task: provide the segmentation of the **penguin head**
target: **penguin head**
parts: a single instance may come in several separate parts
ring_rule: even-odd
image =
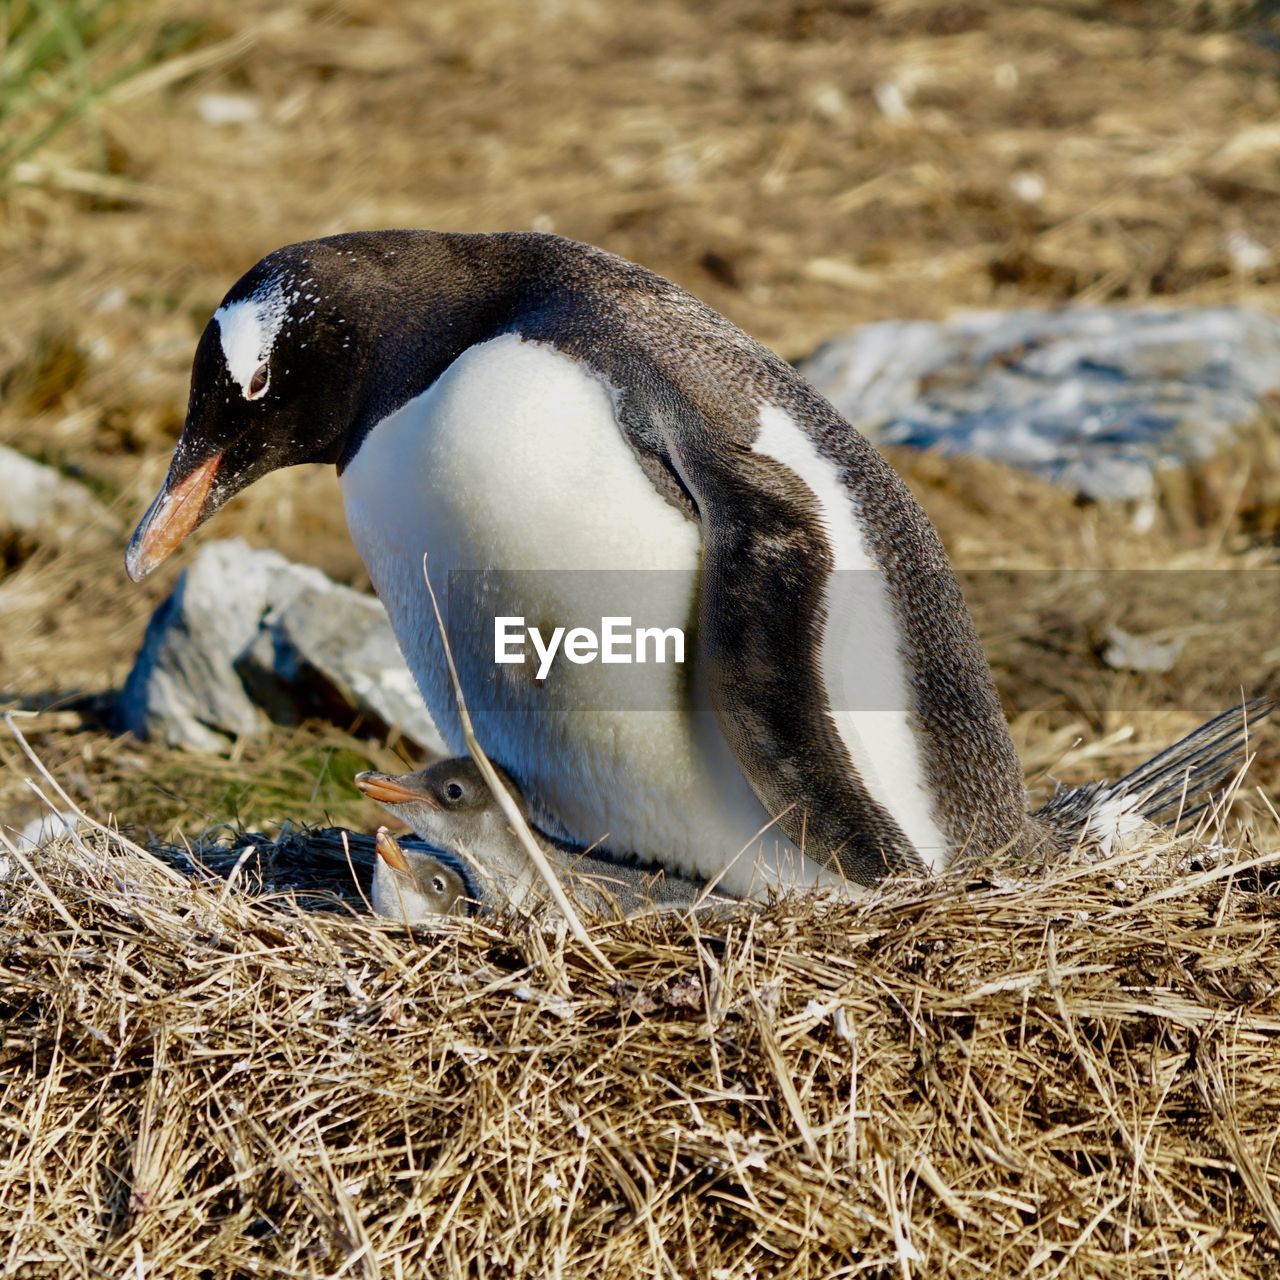
[[[341,258],[331,246],[317,244],[291,246],[265,257],[231,288],[207,324],[195,352],[185,423],[166,480],[131,539],[125,565],[135,581],[156,567],[195,529],[239,491],[272,470],[292,464],[338,459],[358,396],[356,325],[346,315],[351,302]]]
[[[391,774],[372,771],[356,774],[356,786],[427,840],[448,838],[452,845],[459,841],[473,842],[506,827],[507,822],[474,760],[462,756],[455,760],[442,760],[414,773]],[[503,784],[524,810],[524,803],[516,786],[503,770],[494,765]]]
[[[479,903],[479,894],[464,862],[453,855],[404,846],[383,828],[378,832],[376,840],[377,861],[372,894],[374,910],[381,916],[413,923],[430,917],[454,914],[470,914]]]
[[[438,762],[417,772],[397,776],[371,771],[358,774],[355,780],[360,791],[386,808],[427,841],[469,854],[492,871],[504,873],[522,870],[524,858],[503,813],[475,763],[466,757]],[[520,793],[506,773],[498,769],[500,779],[523,810]]]
[[[208,322],[195,352],[186,418],[166,480],[131,539],[125,564],[135,582],[159,565],[194,530],[237,493],[270,471],[300,463],[342,462],[374,423],[426,388],[468,341],[467,326],[457,318],[470,297],[466,273],[433,232],[352,233],[288,246],[265,256],[230,289]]]
[[[472,814],[497,807],[496,802],[477,765],[471,758],[459,758],[439,762],[421,771],[416,775],[423,790],[440,810],[455,815]],[[499,776],[508,789],[514,791],[514,785],[500,769]]]

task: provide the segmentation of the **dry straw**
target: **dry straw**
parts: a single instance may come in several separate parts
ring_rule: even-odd
[[[1280,980],[1276,968],[1280,851],[1206,855],[1206,837],[1157,840],[1097,866],[1064,868],[1036,879],[904,884],[863,905],[788,898],[758,913],[585,922],[614,977],[581,944],[510,917],[452,921],[410,934],[344,911],[306,911],[291,896],[256,897],[244,883],[184,877],[100,826],[9,859],[0,890],[0,1273],[27,1276],[835,1276],[1274,1276],[1280,1266]]]

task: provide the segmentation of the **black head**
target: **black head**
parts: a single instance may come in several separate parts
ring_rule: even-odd
[[[186,421],[164,485],[131,539],[126,564],[135,581],[160,564],[193,530],[239,491],[270,471],[304,462],[340,462],[365,430],[424,389],[452,359],[494,321],[494,297],[501,292],[500,271],[476,272],[476,261],[488,266],[481,237],[450,237],[428,232],[390,231],[348,234],[286,247],[259,261],[228,293],[206,327],[195,353]]]
[[[225,469],[256,476],[279,466],[308,461],[335,461],[361,396],[360,359],[364,326],[367,254],[322,242],[282,249],[262,260],[228,292],[206,327],[195,352],[187,414],[179,455],[199,445],[204,453],[221,453]]]

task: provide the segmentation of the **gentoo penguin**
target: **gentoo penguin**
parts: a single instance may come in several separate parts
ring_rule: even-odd
[[[371,894],[373,910],[380,916],[408,923],[416,923],[434,917],[468,912],[469,905],[478,901],[478,892],[464,860],[446,853],[405,847],[384,828],[379,830],[375,838],[376,862]]]
[[[971,618],[934,529],[905,486],[870,444],[784,361],[669,281],[604,251],[549,234],[352,233],[282,248],[262,259],[227,293],[196,348],[187,418],[165,482],[132,538],[126,564],[139,580],[238,491],[273,469],[307,461],[337,465],[349,528],[429,709],[453,751],[463,754],[462,730],[422,572],[426,552],[477,735],[487,754],[516,780],[540,829],[582,848],[596,843],[692,875],[715,876],[738,897],[789,885],[872,885],[893,871],[940,869],[963,852],[977,856],[1071,838],[1051,817],[1028,815],[1022,773]],[[641,693],[622,692],[603,662],[558,661],[549,672],[496,662],[498,614],[550,632],[605,623],[600,602],[637,581],[648,612],[677,622],[688,643],[684,661],[649,667]]]
[[[543,886],[475,763],[466,757],[438,762],[419,771],[397,776],[369,770],[355,777],[360,792],[380,803],[430,844],[449,851],[467,868],[466,882],[457,892],[489,907],[526,907],[545,897]],[[568,893],[580,903],[600,910],[612,899],[625,915],[651,908],[686,909],[705,897],[706,883],[674,873],[607,861],[563,846],[535,832],[536,839]],[[428,884],[439,894],[455,883],[448,878],[448,868],[420,852],[412,871],[418,882]],[[498,773],[523,812],[523,800],[510,778]],[[397,872],[408,875],[411,869],[383,856]],[[381,914],[388,914],[381,906],[375,877],[374,907]],[[418,851],[404,850],[410,863]],[[391,884],[391,873],[377,870]],[[398,902],[391,915],[401,914]],[[437,907],[427,907],[429,913],[439,913]]]

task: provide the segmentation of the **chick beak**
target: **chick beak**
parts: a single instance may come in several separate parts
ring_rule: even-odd
[[[363,794],[380,803],[390,805],[413,803],[425,805],[430,808],[439,808],[425,792],[411,789],[402,785],[395,777],[374,771],[366,771],[357,775],[355,779],[356,786]]]
[[[126,569],[131,581],[138,582],[164,561],[182,542],[201,520],[222,458],[222,454],[216,454],[198,466],[178,482],[168,478],[137,527],[130,541],[126,555]]]
[[[410,874],[410,867],[401,846],[394,836],[384,827],[380,827],[375,836],[375,844],[376,852],[391,869],[406,876]]]

